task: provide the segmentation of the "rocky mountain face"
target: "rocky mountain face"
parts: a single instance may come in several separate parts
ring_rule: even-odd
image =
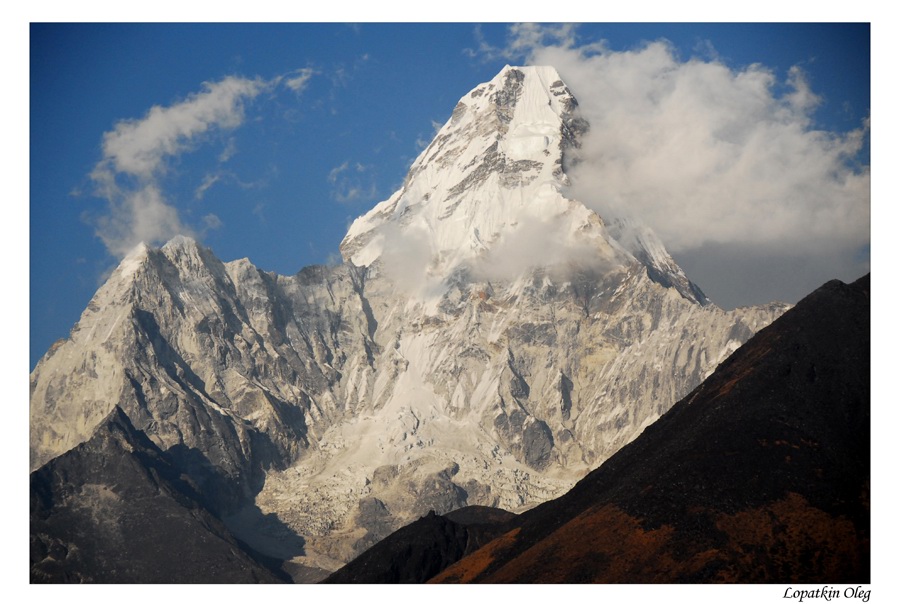
[[[870,292],[868,275],[850,286],[832,280],[760,332],[719,367],[715,373],[644,432],[560,498],[544,504],[509,522],[501,536],[466,556],[434,578],[434,582],[598,582],[602,583],[693,582],[869,584],[870,580]]]
[[[284,582],[289,577],[277,575],[249,556],[225,526],[201,504],[203,498],[194,485],[144,434],[134,429],[125,413],[116,407],[96,429],[91,438],[32,473],[30,484],[30,553],[32,582],[127,583]]]
[[[578,117],[576,101],[551,67],[509,68],[464,96],[432,143],[415,162],[400,190],[352,224],[341,246],[343,265],[309,267],[290,277],[260,271],[246,259],[225,263],[192,240],[179,236],[158,250],[141,245],[130,253],[97,293],[67,339],[54,345],[31,374],[31,457],[33,470],[86,441],[117,405],[199,490],[207,506],[245,543],[290,561],[297,578],[306,567],[334,570],[385,536],[432,509],[440,514],[471,504],[521,510],[556,497],[649,426],[741,344],[786,309],[777,304],[725,312],[715,306],[690,282],[649,228],[620,221],[607,221],[566,195],[566,166],[588,124]],[[305,544],[288,552],[276,545],[285,527]]]

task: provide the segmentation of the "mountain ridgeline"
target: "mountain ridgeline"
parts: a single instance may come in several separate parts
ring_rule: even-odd
[[[433,141],[414,162],[401,188],[352,224],[341,245],[342,265],[308,267],[289,277],[262,271],[245,259],[225,263],[190,238],[176,237],[159,249],[140,244],[121,263],[95,295],[68,338],[53,345],[31,374],[31,468],[37,473],[90,445],[108,418],[122,416],[145,443],[167,466],[167,492],[180,493],[219,522],[209,530],[254,555],[240,561],[251,577],[270,576],[250,564],[262,560],[278,579],[278,564],[298,581],[324,577],[396,530],[431,511],[441,515],[466,506],[496,507],[518,512],[560,496],[669,410],[744,342],[788,308],[776,303],[726,312],[716,307],[685,275],[649,228],[613,217],[605,218],[564,194],[570,179],[565,171],[589,125],[579,116],[576,101],[553,67],[508,67],[463,97]],[[61,501],[96,502],[97,491],[78,472],[52,473],[58,489],[68,479],[67,499],[32,497],[32,571],[58,566],[59,552],[80,550],[83,532],[56,533],[51,518]],[[111,575],[81,574],[65,566],[72,580],[115,580]],[[151,572],[130,579],[159,580]]]

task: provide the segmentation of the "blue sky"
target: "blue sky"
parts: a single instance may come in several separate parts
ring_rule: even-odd
[[[350,222],[397,189],[412,161],[450,114],[458,99],[479,83],[491,79],[503,66],[557,56],[575,78],[556,65],[584,106],[593,83],[583,75],[597,68],[595,56],[640,55],[652,43],[665,40],[661,73],[681,74],[688,63],[722,66],[728,75],[769,73],[768,107],[787,112],[785,99],[795,94],[790,116],[768,121],[793,120],[775,134],[801,130],[814,158],[822,149],[851,144],[855,132],[861,137],[858,152],[842,155],[842,171],[864,185],[868,154],[867,120],[870,105],[869,32],[868,25],[598,24],[521,30],[502,24],[344,24],[196,25],[34,24],[30,31],[30,367],[56,339],[65,336],[135,233],[169,234],[173,229],[192,233],[225,261],[248,256],[261,269],[290,274],[309,264],[337,261],[340,242]],[[848,233],[823,230],[798,247],[789,247],[785,233],[745,238],[733,246],[702,231],[660,234],[689,274],[715,301],[726,307],[780,298],[792,302],[828,277],[857,278],[868,268],[868,230]],[[221,99],[225,83],[237,91],[200,127],[193,121],[161,147],[154,138],[149,166],[128,168],[125,161],[134,147],[112,149],[114,140],[132,144],[154,106],[161,121],[185,117],[204,100]],[[169,211],[166,228],[137,227],[124,199],[151,190],[158,194],[155,209]],[[117,186],[112,204],[98,188],[103,176]],[[868,223],[867,198],[865,214],[852,210],[859,223]],[[833,250],[822,241],[842,240]],[[664,129],[677,115],[655,126]]]

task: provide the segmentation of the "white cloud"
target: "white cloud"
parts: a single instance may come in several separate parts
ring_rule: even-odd
[[[220,154],[218,158],[220,163],[224,163],[228,161],[236,154],[237,150],[235,139],[230,137],[225,147]]]
[[[511,56],[516,56],[535,48],[552,43],[557,46],[565,48],[571,48],[576,44],[575,31],[575,25],[570,24],[541,25],[533,23],[518,23],[510,26],[510,42],[508,51]]]
[[[714,58],[680,60],[670,45],[660,40],[629,51],[612,51],[599,44],[576,46],[573,30],[526,25],[512,28],[507,53],[527,57],[527,63],[554,65],[581,104],[579,109],[592,126],[569,173],[573,183],[569,194],[605,216],[629,216],[651,225],[674,255],[693,253],[705,246],[739,245],[743,251],[764,250],[767,258],[777,251],[788,257],[806,256],[823,258],[817,270],[823,280],[836,276],[824,260],[838,254],[857,258],[869,241],[869,170],[854,163],[867,138],[868,124],[844,134],[816,130],[812,116],[821,99],[812,91],[800,67],[790,68],[785,82],[778,81],[773,71],[759,64],[735,70]],[[856,277],[869,268],[867,254],[863,254]]]
[[[109,214],[99,217],[96,221],[97,234],[112,254],[118,257],[123,257],[140,242],[159,242],[167,240],[178,234],[194,235],[192,229],[182,223],[176,209],[165,202],[159,189],[155,185],[149,184],[127,193],[121,199],[111,202]]]
[[[206,174],[201,183],[196,189],[194,195],[195,199],[202,199],[209,188],[221,179],[221,174]]]
[[[374,182],[370,182],[367,184],[361,184],[349,181],[342,181],[339,185],[333,192],[334,199],[341,203],[350,203],[360,201],[370,201],[376,198],[377,194],[377,188]]]
[[[192,230],[181,221],[177,209],[166,200],[159,183],[159,177],[166,172],[167,160],[192,149],[203,135],[214,129],[231,129],[240,125],[244,117],[244,103],[258,95],[268,84],[259,79],[253,80],[231,76],[219,81],[204,84],[204,90],[168,107],[154,106],[141,120],[123,120],[103,136],[103,157],[91,173],[98,194],[109,201],[109,213],[94,220],[98,234],[111,254],[121,258],[141,241],[151,244],[159,243],[179,234],[193,234]],[[198,198],[217,180],[217,176],[208,176],[196,191]],[[233,154],[233,144],[229,144],[223,160]]]
[[[333,184],[336,182],[340,174],[348,169],[349,165],[349,161],[345,161],[340,165],[334,168],[329,172],[328,177],[328,181]]]
[[[224,223],[217,215],[210,213],[211,214],[204,215],[202,219],[204,226],[204,230],[214,230],[218,229],[222,227]]]
[[[108,172],[122,173],[145,179],[155,176],[164,166],[164,159],[187,150],[197,136],[203,134],[213,127],[234,128],[243,121],[243,102],[254,97],[262,90],[264,83],[260,80],[252,80],[230,76],[218,82],[204,84],[204,92],[194,94],[184,101],[168,107],[153,106],[142,120],[121,120],[113,130],[104,134],[102,147],[104,158],[94,171],[102,178]]]
[[[285,85],[298,94],[300,94],[307,86],[310,80],[317,72],[311,68],[303,68],[292,72],[284,81]]]
[[[439,280],[430,276],[428,270],[430,266],[433,252],[429,236],[425,230],[414,227],[402,231],[397,225],[387,224],[381,228],[378,236],[383,239],[383,249],[380,257],[384,271],[395,285],[406,294],[418,297],[424,296],[432,289],[440,285]]]
[[[596,248],[588,243],[572,241],[567,235],[568,227],[559,219],[549,221],[545,218],[524,214],[518,217],[516,228],[507,232],[487,254],[472,261],[470,268],[476,278],[490,281],[514,279],[536,268],[545,267],[555,278],[566,280],[579,273],[602,273],[612,268],[607,259],[598,256]]]
[[[516,60],[530,53],[534,48],[551,44],[569,49],[576,44],[576,24],[566,24],[542,25],[534,23],[517,23],[509,27],[509,33],[506,47],[496,47],[487,42],[479,24],[475,26],[473,34],[478,44],[478,49],[467,48],[463,51],[468,57],[481,57],[485,60]]]

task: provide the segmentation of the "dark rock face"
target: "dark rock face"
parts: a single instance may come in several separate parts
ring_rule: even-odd
[[[521,70],[515,69],[510,69],[506,75],[503,88],[495,92],[491,98],[492,102],[496,106],[498,115],[503,122],[508,123],[512,120],[513,110],[522,92],[525,76]]]
[[[549,463],[553,446],[552,432],[546,424],[540,420],[537,420],[527,425],[523,433],[523,445],[526,463],[530,466],[537,468],[541,468]]]
[[[431,511],[427,515],[395,532],[323,581],[323,583],[423,583],[441,571],[501,533],[505,524],[516,516],[500,509],[477,506],[469,506],[442,516]]]
[[[870,579],[869,539],[870,415],[870,338],[869,277],[848,285],[832,280],[758,334],[722,364],[714,374],[641,435],[562,497],[521,515],[504,534],[434,578],[440,582],[684,582],[867,583]]]
[[[203,506],[197,489],[143,433],[136,430],[120,407],[115,407],[112,413],[97,429],[91,439],[32,473],[30,482],[31,512],[30,574],[32,582],[173,583],[279,582],[285,580],[269,571],[243,548],[220,521]]]
[[[515,188],[529,183],[537,177],[542,166],[540,162],[525,160],[512,160],[499,150],[499,143],[494,143],[485,153],[481,159],[481,164],[458,183],[449,189],[446,203],[447,207],[440,217],[442,219],[448,218],[458,206],[453,200],[475,186],[484,182],[493,174],[497,174],[501,185],[507,188]]]

